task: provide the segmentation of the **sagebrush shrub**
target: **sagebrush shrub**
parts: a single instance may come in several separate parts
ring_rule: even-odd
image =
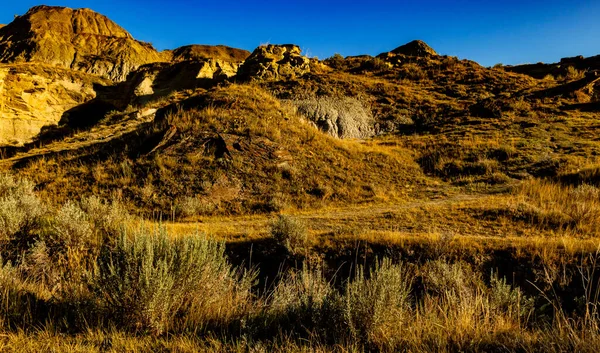
[[[484,285],[479,275],[473,271],[471,267],[463,263],[454,263],[450,264],[444,261],[436,261],[428,262],[421,270],[423,278],[423,285],[428,294],[433,296],[442,297],[446,300],[451,301],[457,301],[473,297],[476,291],[483,289]]]
[[[277,285],[270,296],[270,300],[265,310],[267,331],[274,328],[285,329],[303,338],[318,338],[322,340],[327,340],[336,333],[334,329],[328,325],[332,316],[332,311],[337,305],[337,296],[330,284],[325,280],[321,271],[304,267],[299,271],[290,271]]]
[[[126,222],[130,221],[131,217],[125,207],[121,203],[114,201],[110,202],[101,200],[101,199],[95,196],[90,196],[92,197],[83,198],[80,204],[81,209],[86,212],[89,221],[97,232],[100,232],[100,235],[104,237],[116,238],[116,235],[121,233]]]
[[[279,244],[285,247],[290,254],[299,255],[306,251],[308,244],[308,234],[305,225],[299,220],[287,215],[279,215],[278,218],[271,223],[271,235],[277,242]]]
[[[58,212],[50,223],[52,227],[48,235],[44,237],[47,245],[56,248],[56,252],[79,251],[91,247],[95,243],[93,226],[90,222],[90,218],[89,214],[82,210],[80,206],[73,202],[67,202]]]
[[[38,231],[42,224],[46,208],[39,198],[34,193],[34,184],[28,180],[14,177],[9,174],[0,174],[0,241],[4,242],[21,240],[27,242],[34,232]],[[22,239],[15,239],[19,237]]]
[[[412,282],[412,273],[404,264],[394,264],[388,259],[384,259],[367,277],[362,268],[357,269],[357,278],[348,284],[344,296],[344,322],[347,326],[351,338],[359,342],[382,349],[393,349],[402,337],[402,332],[409,323],[411,314],[410,297]]]
[[[489,296],[489,307],[491,311],[495,311],[498,316],[503,315],[516,319],[526,320],[533,311],[534,301],[523,293],[521,289],[517,287],[514,288],[506,282],[506,278],[500,278],[496,275],[493,274],[490,281]]]
[[[198,235],[171,238],[162,230],[151,232],[142,230],[130,237],[123,233],[119,238],[114,248],[105,248],[98,260],[98,270],[94,285],[102,304],[103,309],[114,322],[132,331],[143,331],[159,334],[183,325],[192,326],[197,330],[201,330],[214,321],[226,321],[229,317],[238,316],[248,301],[253,276],[238,276],[234,268],[226,261],[223,244]]]

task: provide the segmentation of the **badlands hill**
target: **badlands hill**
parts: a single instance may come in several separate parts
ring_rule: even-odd
[[[29,10],[25,15],[16,17],[14,21],[0,30],[0,63],[42,62],[61,67],[85,72],[119,81],[124,80],[129,72],[144,64],[161,61],[162,57],[150,44],[134,40],[129,33],[106,17],[87,9],[74,9],[46,6],[38,6]]]
[[[324,203],[372,202],[445,192],[445,188],[490,185],[501,188],[529,178],[550,178],[575,181],[590,179],[600,147],[593,131],[599,110],[600,90],[596,58],[570,58],[554,64],[485,68],[475,62],[439,54],[422,41],[414,41],[374,57],[366,55],[346,58],[336,55],[323,61],[303,56],[297,45],[266,45],[251,52],[224,46],[193,45],[162,52],[132,38],[129,33],[105,17],[88,10],[38,6],[0,30],[0,143],[5,146],[0,164],[32,177],[46,194],[57,202],[87,194],[119,198],[135,211],[173,214],[185,209],[198,213],[229,213],[266,212],[291,207],[301,208]]]

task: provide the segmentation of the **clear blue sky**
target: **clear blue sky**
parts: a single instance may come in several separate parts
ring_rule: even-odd
[[[309,55],[325,58],[337,53],[344,55],[375,54],[388,51],[413,39],[423,39],[439,53],[471,59],[488,66],[498,63],[510,64],[558,61],[562,57],[579,55],[590,56],[600,54],[600,0],[493,1],[479,0],[365,1],[361,0],[248,1],[139,0],[48,0],[47,5],[58,5],[76,8],[87,7],[106,15],[130,32],[135,38],[153,43],[159,49],[168,49],[187,44],[222,44],[251,50],[263,43],[297,43]],[[22,14],[41,1],[19,0],[0,0],[0,23],[9,23],[15,14]]]

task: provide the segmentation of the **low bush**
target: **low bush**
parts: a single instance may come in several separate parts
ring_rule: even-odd
[[[131,331],[159,334],[175,329],[201,331],[213,323],[226,324],[230,319],[244,314],[245,305],[248,301],[253,277],[249,275],[239,275],[232,266],[228,264],[224,254],[224,244],[207,239],[200,235],[193,235],[172,239],[162,230],[155,232],[142,230],[130,237],[123,233],[118,239],[115,248],[104,248],[98,260],[98,268],[93,287],[105,316],[117,325],[121,325]]]
[[[4,258],[8,255],[11,260],[15,260],[31,245],[35,242],[43,225],[46,212],[46,207],[34,193],[34,184],[28,180],[17,178],[9,174],[0,174],[0,242],[4,251]]]
[[[271,234],[277,243],[286,248],[289,253],[293,255],[298,255],[302,254],[307,250],[308,242],[308,234],[305,225],[299,220],[287,215],[279,215],[271,224]]]
[[[261,331],[271,332],[275,329],[285,330],[292,333],[298,338],[310,338],[322,341],[335,341],[336,329],[329,324],[336,315],[336,309],[340,307],[337,293],[325,279],[321,271],[305,267],[298,271],[291,271],[282,278],[273,291],[270,296],[260,321]]]
[[[412,274],[405,264],[392,264],[390,260],[384,259],[367,277],[362,268],[358,269],[356,279],[348,284],[344,296],[343,321],[347,326],[348,332],[351,339],[367,346],[376,347],[380,349],[396,349],[403,338],[407,326],[412,319],[411,301],[410,296],[412,284]]]

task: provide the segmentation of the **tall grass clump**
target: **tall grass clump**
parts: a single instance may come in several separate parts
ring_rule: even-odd
[[[596,186],[585,184],[574,186],[566,186],[555,182],[535,179],[524,183],[516,189],[515,196],[508,208],[515,216],[540,227],[566,231],[571,231],[587,237],[597,235],[599,230],[597,226],[600,222],[600,189]]]
[[[104,248],[98,260],[98,266],[94,287],[106,317],[131,331],[161,334],[171,330],[190,330],[201,331],[213,324],[226,324],[234,318],[238,318],[243,315],[249,301],[253,276],[239,274],[227,261],[224,254],[224,244],[210,240],[200,235],[192,235],[175,238],[171,238],[162,230],[152,232],[142,230],[131,236],[124,233],[119,237],[114,248]]]
[[[424,343],[432,348],[447,347],[456,350],[474,349],[473,345],[498,344],[515,344],[510,337],[525,331],[534,303],[518,289],[510,287],[504,280],[493,277],[489,286],[484,283],[480,273],[474,271],[467,263],[450,263],[440,260],[427,263],[419,270],[424,292],[418,310],[418,314],[410,330],[410,344],[417,346]]]
[[[6,330],[17,329],[28,329],[40,324],[44,319],[42,316],[48,311],[48,307],[47,303],[48,297],[39,295],[41,291],[36,285],[25,280],[17,267],[8,263],[0,265],[0,328]]]

